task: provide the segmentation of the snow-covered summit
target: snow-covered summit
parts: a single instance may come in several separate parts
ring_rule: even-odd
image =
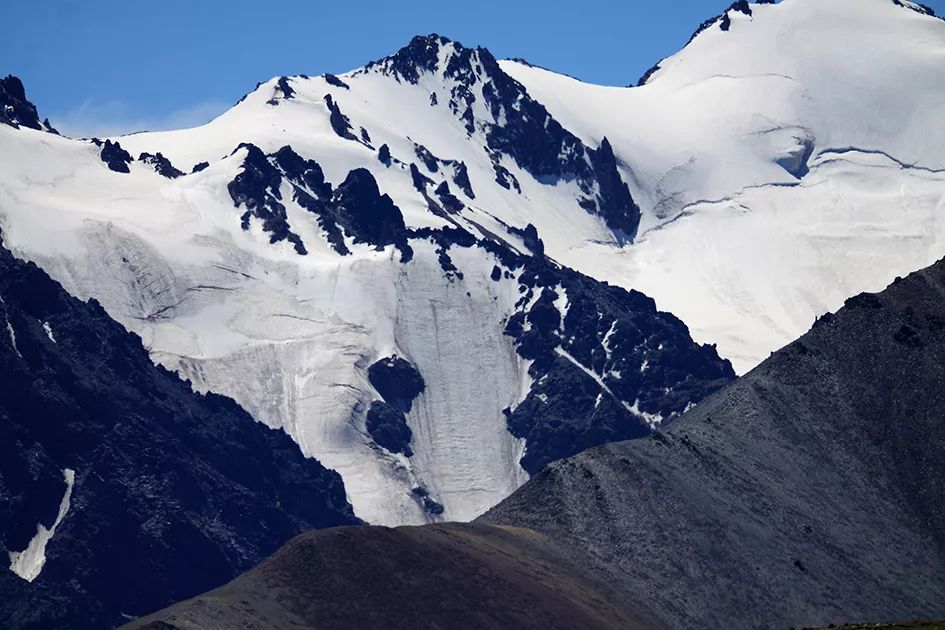
[[[641,288],[688,323],[697,339],[714,341],[742,372],[805,330],[819,314],[839,307],[845,297],[861,290],[879,290],[895,277],[927,265],[944,253],[940,220],[945,137],[941,114],[945,107],[945,22],[892,0],[784,0],[776,4],[739,3],[706,24],[683,50],[659,63],[641,88],[601,87],[513,61],[499,62],[563,125],[589,144],[606,136],[643,215],[636,245],[620,250],[588,242],[560,255],[563,262],[610,281]]]
[[[5,124],[17,128],[21,126],[38,130],[55,132],[48,120],[40,121],[36,108],[26,97],[24,86],[18,77],[10,75],[0,79],[0,124]]]

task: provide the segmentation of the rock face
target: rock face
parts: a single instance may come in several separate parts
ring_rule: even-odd
[[[129,165],[133,160],[132,156],[125,150],[121,146],[118,142],[113,142],[106,140],[101,145],[101,159],[107,166],[111,170],[120,173],[130,173]]]
[[[820,319],[811,331],[653,437],[601,447],[549,466],[482,519],[486,522],[534,528],[568,545],[591,562],[632,606],[647,609],[662,626],[675,628],[819,626],[859,619],[940,618],[945,612],[945,441],[945,260],[896,282],[880,294],[864,294],[850,300],[837,314]]]
[[[371,384],[384,400],[373,401],[367,415],[366,423],[368,431],[376,443],[393,453],[401,453],[410,458],[413,454],[410,445],[412,432],[408,425],[404,414],[410,412],[414,399],[422,393],[425,388],[425,384],[421,375],[410,363],[399,357],[395,356],[380,360],[370,366],[368,370],[368,377]]]
[[[217,590],[129,624],[126,628],[146,630],[228,630],[232,628],[341,628],[384,629],[448,628],[587,629],[619,628],[630,630],[650,627],[639,615],[619,602],[605,586],[592,578],[547,538],[530,531],[477,525],[450,524],[392,529],[372,527],[341,528],[299,536],[257,568]]]
[[[152,154],[144,152],[138,158],[141,162],[152,165],[157,173],[169,179],[174,179],[183,176],[183,172],[175,168],[170,161],[160,153]]]
[[[394,356],[380,360],[370,366],[368,370],[368,377],[372,385],[384,399],[387,403],[406,413],[410,411],[414,399],[422,393],[425,388],[425,384],[421,374],[407,361],[399,357]]]
[[[413,254],[406,240],[406,230],[402,214],[389,195],[380,193],[375,178],[367,169],[360,168],[351,171],[334,192],[331,201],[332,212],[338,224],[353,238],[355,243],[368,243],[380,250],[387,245],[394,244],[401,252],[402,258],[406,263]]]
[[[374,245],[379,251],[391,243],[401,250],[404,263],[410,260],[412,252],[407,242],[403,216],[390,197],[380,193],[374,176],[365,168],[353,169],[341,184],[333,191],[317,161],[303,159],[289,145],[268,156],[253,144],[242,144],[238,149],[245,149],[246,154],[241,171],[227,186],[235,206],[247,208],[241,217],[242,228],[248,231],[252,217],[260,219],[263,231],[269,234],[270,242],[289,241],[299,255],[307,255],[308,251],[300,236],[291,230],[281,190],[282,183],[287,182],[293,193],[293,200],[313,215],[327,240],[340,255],[351,254],[345,242],[345,235],[354,242]]]
[[[306,255],[307,251],[300,237],[292,231],[289,226],[280,188],[282,181],[282,174],[260,149],[253,145],[241,145],[240,149],[246,150],[242,171],[228,185],[228,190],[235,205],[247,208],[241,217],[241,227],[248,231],[252,217],[261,220],[263,230],[270,235],[270,243],[276,243],[284,240],[291,243],[298,254]]]
[[[24,87],[19,78],[9,74],[7,77],[0,79],[0,123],[17,128],[21,126],[38,130],[51,129],[39,121],[36,106],[27,99]]]
[[[550,462],[602,443],[642,437],[664,421],[669,422],[688,408],[736,377],[729,362],[719,359],[713,347],[693,344],[683,323],[670,314],[659,312],[651,299],[642,294],[601,283],[547,261],[542,255],[520,259],[524,270],[519,277],[523,294],[517,311],[507,320],[506,333],[515,340],[518,354],[531,362],[529,373],[535,383],[521,404],[505,412],[511,433],[526,440],[528,447],[520,463],[528,472],[534,473]],[[532,240],[540,244],[536,234]]]
[[[287,435],[258,423],[227,397],[195,394],[178,376],[153,365],[140,339],[109,318],[95,301],[84,303],[72,297],[33,264],[21,262],[0,247],[0,449],[0,556],[6,564],[10,552],[20,553],[20,575],[36,578],[30,583],[4,566],[0,572],[0,626],[10,629],[44,627],[105,628],[216,586],[253,566],[287,540],[306,529],[356,523],[339,475],[304,457]],[[55,534],[42,546],[35,540],[52,528]]]

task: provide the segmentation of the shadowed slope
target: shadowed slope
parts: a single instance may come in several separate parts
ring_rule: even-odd
[[[810,332],[652,438],[604,446],[551,465],[482,519],[488,522],[535,528],[587,555],[617,590],[671,627],[772,627],[943,616],[945,607],[945,403],[945,260],[878,293],[852,297],[836,315],[823,317]]]
[[[258,567],[221,588],[126,626],[145,630],[206,630],[246,628],[519,628],[524,629],[587,628],[641,628],[647,626],[609,594],[605,587],[574,566],[548,538],[527,530],[479,525],[446,524],[405,528],[352,527],[312,532],[297,537]]]
[[[253,566],[298,533],[315,528],[357,523],[338,474],[305,457],[286,434],[258,423],[228,397],[195,394],[188,383],[152,363],[140,339],[109,318],[98,303],[74,299],[35,265],[20,261],[0,245],[0,563],[0,627],[9,630],[24,628],[108,629],[127,619],[219,585]],[[42,547],[45,530],[55,533]]]

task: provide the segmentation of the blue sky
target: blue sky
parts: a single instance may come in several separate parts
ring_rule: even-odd
[[[280,74],[343,72],[395,51],[414,35],[436,32],[470,45],[484,45],[498,57],[518,57],[592,82],[621,85],[633,82],[653,63],[679,49],[702,20],[719,12],[729,3],[725,0],[586,0],[569,2],[525,0],[468,0],[456,3],[444,0],[351,1],[297,0],[162,0],[4,0],[3,21],[0,25],[0,75],[11,73],[21,77],[40,112],[69,135],[99,135],[143,129],[174,128],[202,123],[226,109],[259,82]],[[945,12],[945,0],[927,0],[940,14]]]

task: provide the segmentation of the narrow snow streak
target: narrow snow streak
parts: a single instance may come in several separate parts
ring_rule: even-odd
[[[6,322],[6,328],[8,332],[12,346],[18,357],[22,359],[23,358],[17,347],[15,330],[14,329],[8,320]]]
[[[53,343],[57,343],[52,331],[50,324],[47,322],[43,322],[43,329],[48,337]]]
[[[24,551],[18,552],[9,552],[11,562],[9,569],[26,581],[31,582],[39,576],[46,561],[45,550],[48,543],[52,538],[69,509],[75,474],[74,470],[66,468],[63,472],[66,489],[60,505],[57,517],[51,528],[47,530],[41,523],[37,525],[37,532]]]
[[[636,405],[632,406],[628,404],[613,393],[607,385],[603,381],[601,377],[591,370],[587,368],[580,363],[571,355],[560,347],[555,349],[558,354],[572,362],[576,366],[597,382],[600,387],[616,401],[622,405],[629,411],[635,415],[643,417],[651,426],[653,425],[652,414],[648,414],[639,410]]]

